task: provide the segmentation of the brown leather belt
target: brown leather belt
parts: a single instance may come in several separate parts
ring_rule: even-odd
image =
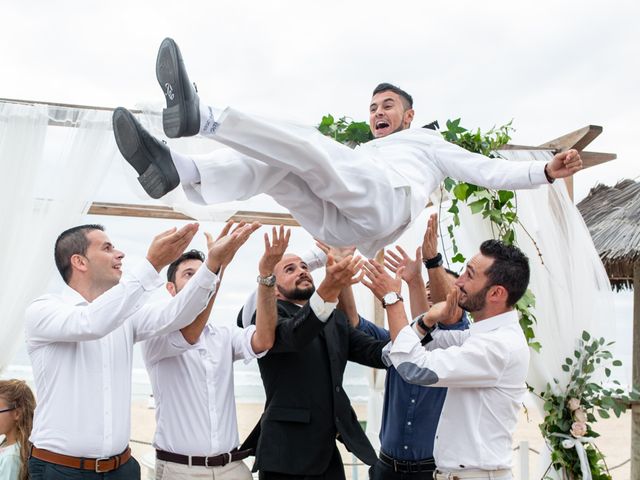
[[[40,460],[50,463],[76,469],[87,470],[93,471],[97,473],[106,473],[117,469],[131,458],[131,450],[128,446],[121,454],[110,457],[102,458],[84,458],[65,455],[38,448],[33,446],[31,450],[31,456]]]
[[[246,458],[253,454],[253,449],[241,450],[235,449],[230,452],[210,457],[206,457],[190,456],[173,453],[160,450],[156,450],[156,459],[184,465],[194,466],[217,467]]]

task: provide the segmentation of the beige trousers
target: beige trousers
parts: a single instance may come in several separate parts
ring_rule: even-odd
[[[248,467],[241,461],[232,462],[224,466],[216,467],[190,466],[156,459],[156,480],[187,480],[191,479],[198,480],[252,480],[252,475]]]
[[[482,480],[486,479],[493,480],[512,480],[512,470],[504,469],[502,470],[487,471],[483,470],[468,470],[460,472],[443,472],[437,469],[433,477],[437,480]]]

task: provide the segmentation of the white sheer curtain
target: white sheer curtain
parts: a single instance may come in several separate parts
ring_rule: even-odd
[[[537,392],[541,392],[557,378],[564,387],[570,375],[560,369],[566,357],[572,357],[577,341],[583,330],[607,338],[607,331],[615,333],[615,324],[613,296],[608,278],[583,219],[568,195],[564,181],[557,181],[552,185],[517,192],[518,214],[522,223],[533,239],[521,228],[516,229],[518,244],[530,259],[531,271],[530,287],[536,297],[535,314],[538,322],[534,326],[536,338],[543,346],[539,354],[531,350],[530,370],[527,381]],[[461,205],[460,211],[461,227],[454,229],[457,242],[467,259],[474,254],[483,240],[494,237],[490,224]],[[548,161],[551,157],[551,151],[502,151],[501,154],[513,161],[531,160]],[[542,452],[538,466],[540,475],[550,466],[550,453],[546,449]],[[451,214],[444,214],[440,225],[446,239],[446,226],[451,223]],[[542,403],[532,395],[528,402],[536,405],[543,416]],[[550,478],[562,478],[550,470],[545,473]],[[446,201],[442,208],[445,213],[448,206]]]
[[[36,105],[0,103],[0,159],[2,186],[0,190],[0,203],[2,210],[0,217],[0,270],[3,274],[0,292],[0,372],[8,365],[23,337],[23,323],[25,306],[35,297],[44,292],[54,270],[53,247],[57,235],[63,230],[80,222],[116,151],[111,128],[111,112]]]

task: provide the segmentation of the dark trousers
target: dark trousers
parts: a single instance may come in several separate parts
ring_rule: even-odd
[[[136,460],[132,457],[124,464],[117,469],[106,473],[97,473],[92,471],[70,468],[43,461],[32,457],[29,461],[28,467],[30,480],[102,480],[106,479],[111,480],[140,480],[141,476],[140,470],[140,466]]]
[[[328,467],[324,473],[319,475],[293,475],[281,473],[260,471],[259,474],[259,480],[346,480],[344,468],[339,450],[335,447],[333,455]]]
[[[433,470],[414,473],[405,473],[395,472],[392,467],[384,463],[379,458],[377,462],[369,471],[369,476],[370,480],[433,480]]]

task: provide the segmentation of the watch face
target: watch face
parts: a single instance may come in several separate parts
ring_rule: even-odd
[[[383,296],[383,300],[386,305],[390,305],[396,303],[398,300],[398,296],[397,294],[393,292],[389,292]]]

